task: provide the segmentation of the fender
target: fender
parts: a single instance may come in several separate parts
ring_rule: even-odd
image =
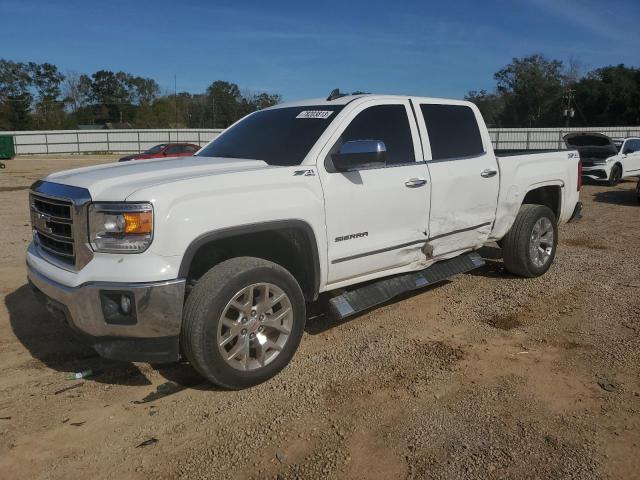
[[[315,298],[319,292],[320,284],[320,266],[317,242],[315,234],[311,226],[304,220],[288,219],[248,224],[220,229],[207,232],[199,236],[189,244],[183,256],[178,273],[178,278],[186,278],[188,274],[190,266],[197,251],[203,246],[213,241],[228,238],[239,235],[286,229],[298,229],[303,232],[309,243],[312,257],[313,273],[313,297]]]

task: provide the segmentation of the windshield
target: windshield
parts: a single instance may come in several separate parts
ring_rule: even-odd
[[[237,158],[261,160],[271,165],[291,166],[300,164],[320,136],[342,108],[342,105],[335,106],[308,106],[277,108],[257,112],[244,118],[199,152],[196,156]]]
[[[166,147],[166,144],[159,144],[161,145],[157,145],[149,149],[144,152],[146,154],[155,154],[161,152],[164,147]]]

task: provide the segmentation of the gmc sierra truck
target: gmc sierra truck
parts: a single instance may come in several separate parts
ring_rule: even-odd
[[[246,388],[274,376],[291,360],[301,340],[306,320],[306,303],[331,290],[329,306],[336,316],[346,317],[386,302],[398,294],[420,288],[484,264],[477,250],[491,241],[501,244],[506,269],[517,276],[534,277],[544,274],[553,262],[558,241],[558,225],[580,216],[580,158],[575,150],[495,156],[488,129],[475,105],[462,101],[383,95],[332,95],[328,98],[283,104],[252,113],[225,130],[193,157],[102,165],[55,173],[35,183],[29,192],[33,239],[27,251],[28,278],[35,292],[53,312],[61,312],[71,327],[85,336],[101,356],[131,361],[170,362],[185,358],[207,379],[226,388]]]

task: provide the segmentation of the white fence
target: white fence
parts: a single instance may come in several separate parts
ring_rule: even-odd
[[[111,153],[119,153],[140,152],[160,143],[187,142],[203,146],[218,135],[223,130],[217,129],[147,129],[143,130],[75,130],[0,132],[0,135],[14,135],[16,155],[33,154],[58,154],[106,152]]]
[[[640,136],[640,126],[634,127],[583,127],[561,128],[495,128],[489,129],[493,145],[495,149],[524,149],[528,150],[551,149],[560,149],[565,148],[563,138],[567,133],[576,132],[595,132],[602,133],[612,138],[621,137]]]
[[[223,130],[217,129],[155,129],[135,130],[75,130],[0,132],[0,135],[13,135],[17,154],[64,154],[102,152],[117,153],[140,152],[160,143],[179,142],[189,142],[203,146],[218,135]],[[614,137],[640,136],[640,127],[591,127],[587,128],[569,128],[511,129],[507,128],[489,129],[494,148],[499,149],[563,149],[562,137],[570,132],[579,131],[599,132]]]

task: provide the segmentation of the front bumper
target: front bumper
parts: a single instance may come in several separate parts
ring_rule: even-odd
[[[588,166],[589,167],[583,165],[582,174],[583,176],[588,177],[594,180],[606,180],[609,178],[611,170],[611,164],[596,164],[598,165]]]
[[[179,342],[185,286],[185,279],[170,280],[152,283],[126,283],[96,282],[88,283],[75,287],[69,287],[53,281],[27,264],[29,282],[38,298],[43,301],[50,311],[63,314],[68,324],[85,338],[102,357],[127,361],[150,362],[173,362],[179,359]],[[124,292],[132,298],[136,314],[135,323],[126,325],[110,323],[104,317],[101,294],[110,293],[119,294]]]

